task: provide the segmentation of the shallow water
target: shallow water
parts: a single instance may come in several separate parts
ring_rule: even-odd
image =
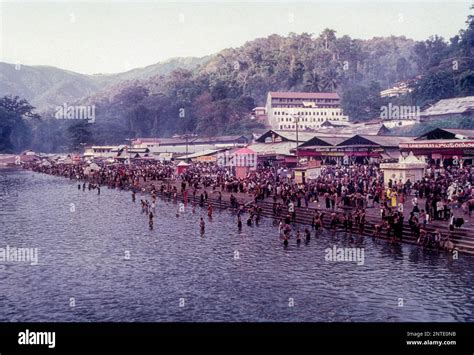
[[[149,230],[147,217],[141,213],[140,199],[150,197],[137,194],[137,202],[132,202],[130,192],[102,188],[99,196],[95,190],[78,190],[76,181],[26,171],[0,170],[0,248],[13,247],[38,248],[38,265],[27,262],[0,262],[0,321],[291,321],[473,321],[473,284],[474,258],[461,254],[457,260],[447,253],[423,250],[410,245],[394,246],[367,237],[350,244],[346,234],[321,233],[308,244],[297,246],[294,237],[286,250],[278,239],[278,232],[271,219],[263,219],[258,227],[248,227],[243,217],[243,230],[239,233],[236,226],[237,216],[231,212],[215,210],[213,221],[208,220],[206,210],[197,207],[194,215],[188,205],[180,217],[176,217],[177,204],[158,199],[154,230]],[[364,247],[364,264],[359,266],[355,261],[327,262],[325,249],[334,247]],[[199,229],[199,219],[205,217],[207,231],[201,236]]]

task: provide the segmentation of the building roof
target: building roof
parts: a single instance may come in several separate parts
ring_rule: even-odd
[[[118,147],[119,146],[93,146],[86,148],[89,149],[95,149],[93,150],[100,149],[106,149],[111,150]]]
[[[454,129],[440,128],[436,128],[416,138],[416,140],[422,140],[445,139],[474,139],[474,130],[464,129]]]
[[[312,148],[321,147],[329,147],[334,146],[349,138],[349,136],[345,136],[333,137],[335,136],[327,137],[319,135],[314,137],[306,142],[300,145],[299,144],[299,148],[312,149]]]
[[[255,154],[255,151],[252,150],[248,148],[241,148],[234,152],[234,154]]]
[[[155,143],[161,145],[173,145],[186,144],[186,140],[182,138],[136,138],[133,142],[133,144],[151,143]],[[188,144],[189,144],[196,138],[194,137],[190,137],[188,140]]]
[[[325,92],[269,92],[269,95],[273,98],[281,98],[304,99],[338,99],[340,98],[338,94],[337,93]]]
[[[450,133],[454,134],[456,139],[474,139],[474,130],[472,129],[442,129]]]
[[[370,146],[393,147],[398,147],[400,143],[406,143],[411,142],[414,140],[410,137],[383,136],[369,135],[355,135],[337,144],[338,147],[349,146]]]
[[[200,151],[214,149],[214,145],[208,145],[203,144],[199,145],[189,145],[186,153],[186,146],[187,145],[161,145],[152,149],[153,153],[169,153],[184,154],[188,153],[189,154],[195,153]]]
[[[149,149],[147,148],[130,148],[129,150],[128,148],[128,153],[132,154],[135,153],[148,153],[149,151]]]
[[[351,125],[351,123],[346,121],[337,121],[325,120],[321,125],[321,127],[346,127]]]
[[[312,130],[313,135],[317,135],[322,134],[336,136],[351,136],[355,134],[378,135],[383,128],[383,123],[380,122],[376,124],[367,124],[363,123],[353,124],[349,122],[349,124],[342,127],[322,127]]]
[[[295,142],[297,141],[296,137],[296,133],[294,130],[290,131],[280,130],[269,130],[264,133],[258,138],[257,137],[256,142],[265,143],[265,139],[269,138],[270,137],[271,138],[273,134],[277,137],[281,138],[282,141],[288,141]],[[300,142],[304,142],[310,139],[315,136],[315,133],[309,132],[304,132],[304,131],[298,133],[298,141]],[[274,142],[277,143],[279,142]]]
[[[437,102],[432,106],[425,110],[420,113],[421,116],[434,116],[439,115],[458,114],[462,114],[472,110],[474,110],[474,96],[468,96],[464,97],[447,99],[444,99]]]
[[[287,142],[271,143],[254,143],[249,146],[250,149],[257,153],[257,155],[293,155],[289,150],[296,148],[295,142],[291,142],[285,141]]]
[[[198,137],[193,140],[193,143],[200,143],[204,142],[205,143],[209,142],[220,143],[231,143],[239,141],[243,141],[248,142],[248,138],[242,135],[229,135],[225,136],[205,137]]]
[[[217,153],[222,150],[217,150],[207,149],[209,150],[205,150],[190,154],[182,156],[176,159],[188,159],[199,158],[197,157],[212,155]]]
[[[205,137],[199,137],[191,136],[193,137],[188,137],[187,141],[188,145],[203,143],[231,143],[239,141],[248,142],[248,138],[242,135],[229,135],[225,136]],[[133,142],[134,144],[149,143],[155,143],[161,145],[186,145],[186,138],[180,137],[176,137],[174,138],[136,138]]]

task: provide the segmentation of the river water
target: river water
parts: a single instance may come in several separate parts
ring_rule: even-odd
[[[236,215],[229,211],[215,211],[213,220],[209,221],[205,210],[197,207],[194,214],[189,206],[176,218],[177,205],[158,199],[154,230],[149,230],[147,217],[141,213],[140,198],[150,197],[137,194],[137,202],[133,203],[129,192],[103,188],[99,196],[95,190],[78,190],[76,181],[20,170],[0,170],[0,251],[15,248],[37,248],[37,262],[0,259],[0,321],[235,321],[378,321],[389,322],[412,321],[474,321],[473,310],[474,288],[473,284],[474,258],[462,255],[457,259],[443,252],[428,251],[407,245],[395,246],[368,238],[357,238],[353,244],[344,233],[336,234],[327,231],[298,246],[293,238],[285,249],[278,238],[278,231],[270,219],[264,218],[258,227],[244,225],[240,233],[236,226]],[[328,261],[326,248],[363,247],[365,262],[347,261]],[[205,217],[206,231],[200,235],[199,219]]]

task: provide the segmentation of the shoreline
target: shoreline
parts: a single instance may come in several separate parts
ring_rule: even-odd
[[[463,242],[470,242],[464,233],[464,229],[452,231],[445,227],[441,226],[430,226],[426,228],[428,233],[432,233],[435,229],[440,231],[444,237],[446,234],[454,244],[453,250],[449,251],[445,249],[424,246],[417,243],[415,238],[411,236],[408,224],[404,223],[403,227],[402,238],[394,240],[389,237],[385,236],[387,230],[382,230],[381,236],[373,236],[374,227],[378,221],[373,216],[368,214],[364,225],[362,233],[357,232],[357,226],[349,231],[337,224],[336,228],[330,228],[330,214],[334,212],[341,213],[345,210],[338,208],[334,210],[327,210],[323,208],[305,207],[295,207],[296,215],[296,220],[290,223],[293,227],[298,226],[293,232],[300,229],[304,230],[305,226],[311,226],[311,214],[317,211],[324,214],[322,221],[322,228],[329,231],[344,233],[351,238],[354,236],[370,237],[385,241],[390,244],[410,244],[423,249],[436,250],[453,254],[457,252],[467,255],[474,255],[474,242],[471,250],[463,248]],[[200,202],[200,198],[197,193],[195,197],[189,193],[190,188],[185,189],[188,192],[187,203],[206,208],[211,203],[213,208],[218,208],[222,210],[232,210],[239,214],[239,208],[244,213],[248,213],[249,206],[256,206],[262,209],[261,216],[277,221],[285,218],[284,213],[276,216],[272,213],[272,209],[271,202],[264,200],[256,203],[252,197],[246,193],[236,193],[235,196],[237,200],[237,208],[231,206],[228,192],[216,191],[221,193],[222,197],[220,201],[214,196],[213,191],[209,192],[204,187],[200,187],[196,190],[200,193],[208,192],[208,197],[201,206]],[[179,188],[179,181],[166,179],[160,180],[139,181],[139,186],[135,187],[110,187],[110,185],[102,185],[101,189],[106,186],[112,189],[141,192],[151,195],[152,187],[155,187],[156,196],[169,201],[175,199],[175,201],[185,203],[185,199]],[[176,188],[176,199],[171,196],[172,192],[161,191],[161,185]],[[54,174],[50,174],[32,169],[23,168],[20,170],[26,170],[37,173],[58,177],[67,178],[66,176]],[[81,181],[82,183],[91,184],[90,180],[69,178],[69,180]],[[310,232],[313,233],[314,229],[310,228]]]

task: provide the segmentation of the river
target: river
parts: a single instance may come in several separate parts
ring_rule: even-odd
[[[237,230],[235,213],[215,209],[213,220],[209,221],[205,210],[198,207],[194,214],[189,206],[176,218],[177,204],[158,199],[154,229],[150,231],[146,215],[141,214],[140,199],[150,196],[137,194],[137,201],[133,204],[130,192],[102,187],[100,196],[95,190],[78,190],[76,181],[20,170],[4,170],[0,171],[0,251],[15,248],[37,248],[37,262],[8,260],[0,261],[0,321],[65,321],[69,322],[120,321],[158,322],[167,321],[315,321],[329,322],[474,321],[473,308],[474,288],[473,284],[474,258],[460,254],[458,259],[444,252],[428,251],[409,245],[393,245],[366,237],[350,243],[347,234],[324,231],[298,247],[292,238],[287,249],[283,247],[271,219],[263,218],[259,226],[247,227],[244,217],[242,232]],[[365,253],[363,263],[354,261],[327,261],[327,249],[357,247]],[[206,229],[202,237],[199,230],[199,219],[205,217]]]

